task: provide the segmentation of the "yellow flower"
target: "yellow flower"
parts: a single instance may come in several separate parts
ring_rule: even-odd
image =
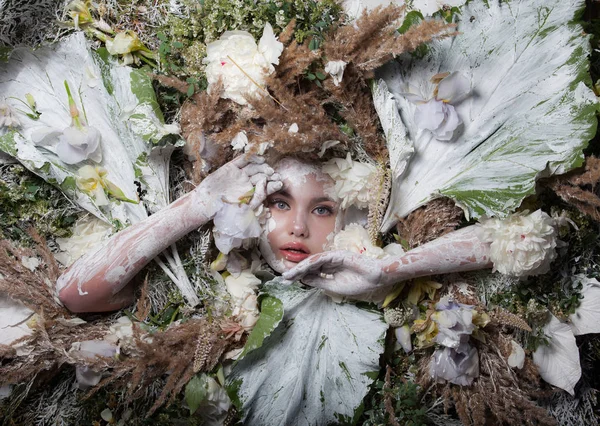
[[[416,346],[420,348],[424,347],[429,346],[433,343],[435,338],[438,333],[438,329],[437,324],[428,317],[424,319],[418,319],[414,321],[413,325],[412,330],[416,332],[417,342]]]
[[[85,165],[77,170],[78,177],[76,181],[77,187],[82,191],[87,193],[93,197],[97,206],[109,205],[109,201],[104,190],[105,185],[103,180],[107,173],[107,170],[99,166]]]
[[[129,199],[119,187],[106,178],[107,170],[99,166],[86,165],[77,170],[78,177],[76,181],[77,187],[82,191],[87,193],[93,197],[97,206],[109,205],[109,201],[106,195],[107,194],[118,200],[133,203],[138,203],[139,201]]]
[[[416,279],[413,284],[411,288],[407,297],[407,301],[415,305],[417,305],[423,298],[426,293],[428,295],[430,300],[433,300],[435,296],[435,292],[442,287],[442,284],[433,281],[422,279]]]

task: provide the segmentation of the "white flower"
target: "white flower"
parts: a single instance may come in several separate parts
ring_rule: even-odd
[[[104,340],[91,340],[89,341],[85,341],[73,343],[72,347],[68,354],[75,355],[93,360],[98,356],[111,358],[117,355],[119,349],[113,344]],[[94,370],[86,366],[77,366],[76,371],[76,377],[79,389],[85,389],[89,387],[97,385],[100,381],[103,373],[94,371]]]
[[[29,270],[33,272],[40,264],[39,258],[35,257],[31,257],[23,256],[21,260],[22,265],[29,269]]]
[[[227,290],[232,297],[232,301],[234,305],[232,314],[246,331],[250,331],[256,323],[260,315],[257,296],[255,292],[261,282],[248,268],[237,275],[230,275],[225,278],[225,282]]]
[[[470,81],[462,74],[458,72],[454,72],[448,75],[438,75],[434,76],[433,81],[438,83],[434,93],[434,97],[427,100],[419,95],[412,93],[405,93],[404,96],[410,101],[416,104],[414,115],[415,124],[418,128],[430,131],[437,140],[444,141],[449,141],[453,138],[455,130],[463,123],[454,106],[449,103],[459,103],[470,90]]]
[[[507,360],[508,365],[513,368],[522,369],[524,365],[525,353],[522,347],[518,343],[511,339],[511,352]]]
[[[0,105],[0,128],[5,127],[12,128],[19,127],[21,124],[12,109],[8,104],[4,103]]]
[[[444,346],[463,352],[468,343],[469,338],[475,327],[472,321],[473,317],[472,306],[454,302],[450,297],[446,296],[435,305],[436,311],[431,317],[433,321],[437,323],[438,327],[438,333],[436,336],[436,342]]]
[[[248,139],[245,131],[241,131],[233,138],[231,142],[231,146],[234,151],[241,151],[245,149],[245,148],[248,144]]]
[[[333,80],[335,86],[339,86],[339,85],[343,78],[343,74],[347,63],[343,61],[339,60],[340,61],[329,61],[325,66],[324,71],[328,73],[332,76]]]
[[[345,209],[351,205],[355,205],[358,209],[368,207],[369,197],[369,183],[373,175],[377,171],[375,167],[371,165],[352,160],[349,152],[346,158],[334,158],[326,162],[322,167],[324,172],[330,175],[335,182],[335,195],[342,200],[340,208]]]
[[[225,278],[225,283],[228,291],[234,300],[239,301],[243,301],[248,294],[254,294],[255,291],[261,283],[261,280],[256,277],[250,270],[244,270],[238,276],[230,275]]]
[[[409,325],[403,325],[403,326],[395,328],[395,334],[397,341],[397,345],[401,346],[406,353],[410,353],[412,350],[411,333]]]
[[[69,266],[76,260],[83,255],[94,251],[99,248],[112,232],[112,226],[99,219],[92,215],[87,215],[76,222],[73,228],[71,237],[67,238],[57,238],[56,241],[62,252],[55,255],[56,259],[65,266]]]
[[[293,134],[298,133],[299,128],[297,123],[293,123],[288,129],[288,133],[289,133]]]
[[[431,131],[435,138],[442,141],[447,141],[451,140],[456,129],[462,122],[453,106],[444,102],[431,98],[428,102],[417,104],[414,115],[415,122],[418,128]]]
[[[464,351],[459,351],[455,349],[447,347],[435,350],[430,365],[430,373],[434,380],[438,380],[442,379],[458,385],[465,386],[471,385],[474,379],[478,377],[479,373],[479,361],[477,349],[469,345]]]
[[[109,205],[109,201],[104,190],[103,178],[107,173],[106,169],[97,166],[97,167],[86,165],[77,170],[78,177],[76,181],[77,186],[80,190],[89,194],[94,197],[94,200],[97,206]]]
[[[353,223],[346,226],[344,230],[337,233],[334,237],[331,249],[334,250],[345,250],[366,255],[373,258],[382,258],[387,256],[383,249],[372,244],[367,230],[363,226]]]
[[[283,44],[276,39],[271,24],[266,23],[263,34],[258,46],[251,34],[245,31],[227,31],[218,40],[208,44],[206,49],[207,55],[203,62],[207,64],[205,72],[207,77],[209,94],[215,84],[221,79],[224,86],[223,98],[230,99],[242,105],[247,103],[245,96],[256,96],[265,94],[263,88],[266,76],[270,75],[274,70],[273,64],[278,64],[280,55],[283,50]]]
[[[476,231],[479,238],[485,242],[490,242],[490,259],[494,265],[494,269],[504,274],[514,276],[524,276],[542,274],[548,271],[551,263],[556,256],[557,234],[554,220],[547,214],[540,210],[530,214],[526,212],[514,214],[505,219],[490,218],[481,220]]]
[[[261,232],[261,227],[258,218],[262,212],[262,209],[256,212],[250,208],[248,204],[240,203],[224,203],[220,210],[216,214],[214,220],[214,233],[215,243],[220,252],[227,254],[234,248],[240,247],[245,239],[260,237]]]
[[[74,126],[65,128],[59,138],[56,148],[56,153],[63,162],[67,164],[76,164],[82,161],[89,159],[97,163],[102,161],[102,153],[100,144],[101,138],[101,133],[95,127],[89,126],[83,126],[80,128]]]
[[[146,51],[148,50],[141,41],[135,32],[130,30],[126,30],[126,31],[118,33],[115,36],[113,40],[107,39],[106,44],[106,48],[111,55],[123,55],[130,54],[135,51],[142,50]]]
[[[533,362],[538,368],[539,374],[545,381],[566,391],[574,396],[574,389],[581,376],[581,368],[577,343],[570,325],[561,322],[552,314],[550,321],[543,329],[544,334],[549,337],[549,345],[540,345],[533,354]]]

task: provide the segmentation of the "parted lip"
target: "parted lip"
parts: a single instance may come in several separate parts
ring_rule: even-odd
[[[310,254],[310,250],[303,244],[299,242],[290,242],[285,244],[280,247],[280,250],[284,251],[291,250],[299,252],[306,254]]]

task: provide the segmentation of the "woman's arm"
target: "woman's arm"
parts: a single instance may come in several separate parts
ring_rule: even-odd
[[[489,243],[482,243],[475,233],[475,226],[470,226],[448,234],[399,256],[393,256],[383,259],[373,259],[361,254],[344,251],[327,252],[312,256],[282,275],[289,280],[302,279],[303,283],[341,295],[356,298],[367,297],[375,292],[389,290],[393,284],[410,279],[430,275],[477,270],[493,267],[489,257]]]
[[[60,299],[67,308],[74,312],[97,312],[118,309],[131,303],[133,298],[133,292],[125,286],[138,272],[163,250],[188,233],[198,228],[213,218],[224,202],[235,203],[255,188],[253,197],[250,203],[253,208],[261,204],[269,193],[279,190],[282,183],[268,179],[276,179],[271,168],[264,163],[264,158],[253,156],[249,157],[243,156],[237,158],[206,178],[197,188],[150,217],[116,234],[96,252],[87,254],[79,259],[58,278],[57,285]]]

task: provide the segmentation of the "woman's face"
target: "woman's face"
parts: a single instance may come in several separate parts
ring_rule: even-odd
[[[311,255],[322,252],[328,241],[328,237],[335,229],[339,203],[332,197],[334,183],[330,177],[322,172],[319,166],[305,163],[289,158],[279,162],[275,168],[280,175],[284,185],[282,190],[268,197],[266,203],[270,213],[260,246],[261,251],[269,264],[278,272],[283,272],[292,268],[298,263]]]

